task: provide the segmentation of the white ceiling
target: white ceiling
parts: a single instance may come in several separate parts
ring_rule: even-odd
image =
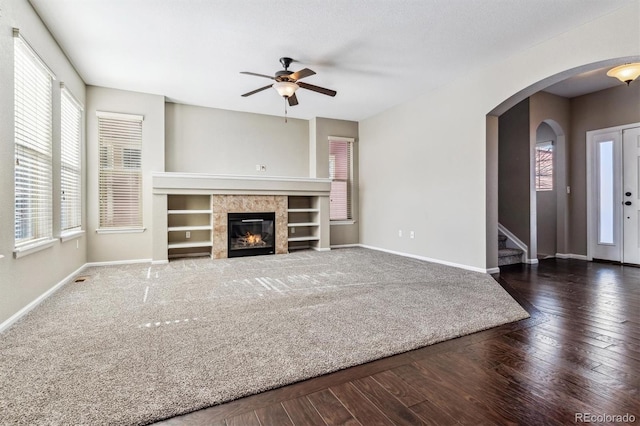
[[[361,120],[464,75],[610,12],[634,0],[269,0],[29,0],[87,84],[162,95],[174,102],[281,116],[284,111],[284,102],[272,88],[243,99],[241,94],[266,85],[271,80],[239,74],[243,71],[272,75],[281,68],[278,58],[289,55],[296,60],[291,69],[311,68],[318,73],[302,81],[336,90],[339,94],[334,98],[301,89],[297,92],[300,105],[289,108],[289,116],[306,119],[317,117]]]

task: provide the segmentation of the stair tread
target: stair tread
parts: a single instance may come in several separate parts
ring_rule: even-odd
[[[501,257],[511,256],[515,255],[519,255],[523,253],[524,252],[520,249],[507,248],[503,248],[498,250],[498,256]]]

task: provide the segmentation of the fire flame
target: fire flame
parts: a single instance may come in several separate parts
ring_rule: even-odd
[[[262,239],[260,234],[252,234],[248,231],[245,235],[245,239],[248,244],[251,245],[257,245],[262,243]]]

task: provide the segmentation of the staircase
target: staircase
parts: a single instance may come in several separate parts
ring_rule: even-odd
[[[522,263],[522,256],[523,252],[521,249],[513,248],[508,248],[506,244],[507,240],[507,237],[499,233],[498,238],[498,266],[502,266]]]

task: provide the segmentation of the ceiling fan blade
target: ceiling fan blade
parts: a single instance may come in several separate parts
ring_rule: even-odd
[[[242,74],[250,75],[255,76],[267,78],[274,80],[275,79],[273,76],[269,76],[267,75],[250,72],[239,72]]]
[[[288,97],[288,103],[290,107],[298,105],[298,101],[295,93]]]
[[[300,70],[289,75],[288,77],[296,81],[303,78],[316,74],[314,71],[307,68],[303,68],[305,69]]]
[[[272,87],[271,83],[270,85],[265,86],[247,93],[246,93],[240,96],[245,97],[246,97],[262,91]]]
[[[337,93],[336,91],[309,84],[302,82],[296,82],[300,87],[309,90],[317,92],[326,95],[334,97]]]

